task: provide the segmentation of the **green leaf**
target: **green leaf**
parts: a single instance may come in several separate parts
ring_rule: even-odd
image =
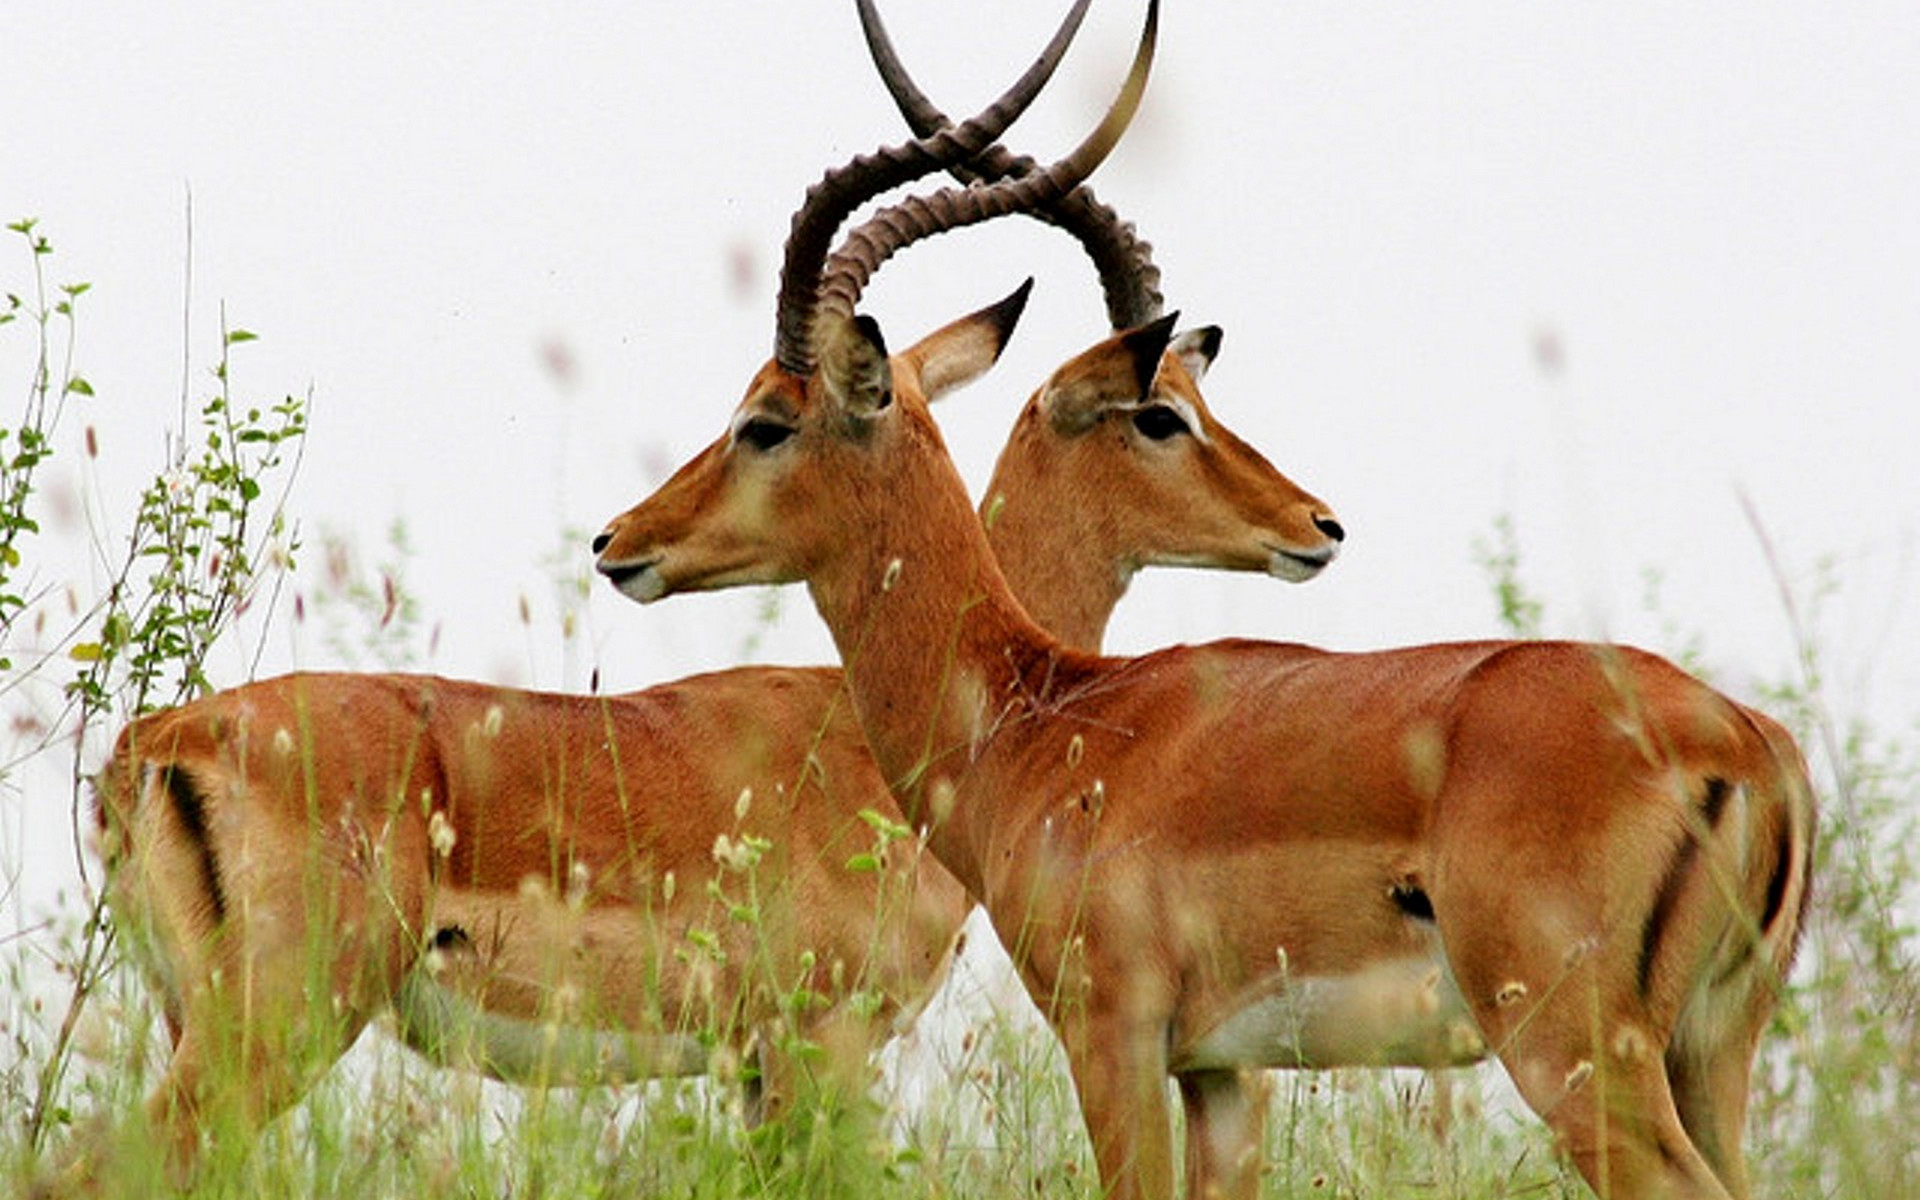
[[[228,332],[226,336],[226,344],[230,346],[246,342],[258,340],[258,335],[245,329],[235,329]]]
[[[103,656],[103,646],[97,642],[83,642],[74,644],[69,651],[69,656],[73,661],[88,663],[99,661]]]
[[[861,853],[854,855],[847,860],[845,867],[847,871],[857,873],[874,873],[880,870],[880,861],[876,855],[869,853]]]
[[[94,396],[95,392],[90,383],[81,376],[74,376],[66,385],[66,393],[88,396]]]
[[[913,834],[911,828],[878,811],[869,808],[861,810],[859,814],[860,818],[879,834],[890,840],[909,837]]]

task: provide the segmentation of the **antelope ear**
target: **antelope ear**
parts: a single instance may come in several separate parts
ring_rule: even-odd
[[[1039,402],[1051,425],[1061,434],[1074,435],[1093,427],[1110,409],[1135,407],[1150,393],[1177,314],[1172,314],[1103,341],[1060,367],[1043,388]]]
[[[1174,338],[1169,348],[1187,371],[1194,383],[1200,382],[1218,354],[1223,334],[1219,326],[1208,325],[1186,331]]]
[[[1149,397],[1163,357],[1170,343],[1173,327],[1179,314],[1175,311],[1121,335],[1120,342],[1131,357],[1138,385],[1131,400],[1143,402]]]
[[[892,372],[883,338],[876,322],[869,316],[848,317],[822,313],[815,327],[816,368],[832,402],[851,417],[872,417],[888,407],[892,401]]]
[[[1030,276],[1021,286],[1003,300],[953,322],[927,336],[899,357],[903,368],[917,373],[923,395],[931,402],[980,376],[998,359],[1021,316],[1034,282]]]

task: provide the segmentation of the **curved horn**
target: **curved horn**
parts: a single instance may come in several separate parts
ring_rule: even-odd
[[[829,261],[820,288],[819,309],[850,316],[867,281],[886,259],[913,242],[938,233],[1015,212],[1026,213],[1057,201],[1086,179],[1116,145],[1138,107],[1151,66],[1157,32],[1158,0],[1150,0],[1140,44],[1124,87],[1098,128],[1069,155],[1049,168],[985,186],[943,189],[928,196],[915,196],[879,212],[850,233]]]
[[[825,261],[838,228],[861,203],[891,188],[919,178],[951,162],[972,157],[994,141],[1025,110],[1051,76],[1080,25],[1090,0],[1077,0],[1055,35],[1032,66],[996,101],[971,120],[904,145],[860,156],[829,172],[809,190],[793,218],[784,252],[777,312],[775,357],[782,368],[800,376],[812,372],[811,322]]]
[[[1057,225],[1077,239],[1093,261],[1100,278],[1112,328],[1117,331],[1134,328],[1161,316],[1165,301],[1159,289],[1160,272],[1153,262],[1151,246],[1139,237],[1133,224],[1123,221],[1114,209],[1098,200],[1089,187],[1082,185],[1052,204],[1026,214]],[[916,138],[929,138],[951,124],[949,118],[926,96],[904,69],[872,0],[856,0],[870,55],[888,91]],[[1014,154],[997,142],[970,161],[947,163],[947,170],[962,183],[1025,176],[1040,165],[1030,156]]]

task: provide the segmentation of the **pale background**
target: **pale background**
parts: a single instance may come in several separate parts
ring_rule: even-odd
[[[1501,633],[1472,546],[1509,513],[1551,632],[1624,638],[1671,650],[1696,633],[1718,681],[1738,694],[1792,675],[1795,644],[1741,496],[1749,497],[1801,599],[1826,571],[1837,585],[1816,626],[1836,715],[1911,738],[1920,709],[1920,477],[1920,8],[1907,1],[1846,4],[1240,3],[1170,0],[1144,113],[1096,184],[1156,246],[1171,305],[1228,333],[1207,392],[1220,416],[1338,510],[1351,539],[1337,566],[1308,587],[1169,571],[1140,581],[1109,638],[1120,651],[1235,633],[1358,648]],[[832,650],[802,593],[763,595],[682,598],[643,611],[596,584],[576,638],[562,639],[556,576],[585,569],[587,536],[715,435],[771,343],[773,274],[791,208],[824,167],[902,133],[864,55],[851,2],[178,4],[9,2],[0,38],[0,218],[41,217],[59,280],[87,280],[78,359],[98,395],[77,410],[52,481],[62,514],[29,553],[40,582],[98,583],[82,552],[92,527],[113,544],[178,424],[183,352],[195,403],[207,391],[222,319],[262,335],[236,359],[237,392],[258,402],[312,393],[312,428],[290,509],[310,539],[338,530],[371,562],[400,518],[415,549],[405,574],[435,632],[420,667],[544,687],[625,689],[740,660],[827,661]],[[1001,367],[941,413],[963,471],[978,488],[1018,404],[1052,366],[1105,332],[1093,276],[1066,237],[1029,222],[1007,222],[914,249],[883,272],[866,302],[897,345],[1038,275],[1035,300]],[[902,55],[934,98],[956,113],[985,102],[1027,64],[1065,7],[1026,0],[898,0],[886,6]],[[1125,67],[1140,8],[1101,0],[1054,86],[1008,140],[1044,158],[1065,152],[1095,120]],[[73,872],[59,775],[48,789],[21,775],[0,802],[7,931],[36,921]],[[267,669],[342,664],[283,608],[267,622]],[[7,388],[25,390],[18,335],[0,341]],[[0,241],[0,280],[24,287],[25,253]],[[77,474],[81,425],[98,429],[100,469]],[[247,660],[230,646],[213,663],[219,683],[243,679]]]

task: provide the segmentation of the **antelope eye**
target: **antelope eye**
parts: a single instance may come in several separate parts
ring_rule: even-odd
[[[757,417],[747,420],[737,431],[735,440],[762,452],[770,451],[790,438],[796,432],[792,427],[770,419]]]
[[[1186,421],[1175,409],[1168,405],[1156,404],[1138,410],[1132,417],[1135,428],[1144,436],[1153,441],[1163,441],[1190,431]]]

